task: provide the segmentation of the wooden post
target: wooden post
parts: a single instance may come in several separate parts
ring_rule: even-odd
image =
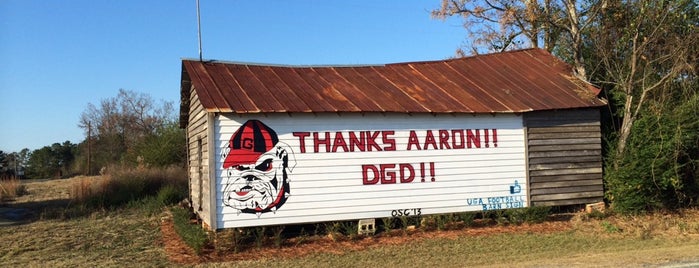
[[[92,123],[88,122],[88,126],[87,145],[88,149],[87,150],[87,170],[86,175],[88,175],[89,176],[91,172],[91,124]]]

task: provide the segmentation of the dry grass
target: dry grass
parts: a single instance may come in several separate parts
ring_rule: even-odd
[[[71,199],[78,202],[83,202],[96,195],[102,194],[106,191],[106,187],[109,183],[110,179],[109,176],[99,180],[97,180],[91,177],[81,177],[73,180],[71,189],[70,194]]]
[[[197,256],[191,251],[193,262],[178,260],[187,258],[186,251],[170,253],[171,234],[165,241],[160,230],[164,215],[144,213],[138,206],[111,210],[95,210],[78,217],[43,219],[20,225],[0,227],[0,267],[60,266],[65,267],[99,267],[112,266],[165,267],[178,266],[181,261],[187,265],[235,267],[268,267],[272,266],[299,267],[435,266],[454,267],[476,266],[505,267],[592,267],[651,266],[685,260],[699,261],[699,210],[686,210],[675,213],[660,213],[632,217],[612,215],[598,218],[575,214],[571,220],[551,221],[538,224],[476,226],[457,230],[424,232],[418,231],[385,236],[335,242],[325,237],[309,237],[285,241],[280,248],[272,247],[255,248],[237,253],[225,253],[221,258],[208,258],[216,256]],[[10,204],[17,207],[59,199],[68,200],[82,192],[87,194],[96,185],[107,184],[108,178],[96,177],[77,178],[26,183],[29,194],[17,198]],[[61,206],[46,209],[63,209]]]
[[[595,220],[587,218],[583,213],[572,219],[577,228],[600,237],[632,238],[645,239],[687,237],[699,239],[699,209],[683,209],[683,210],[668,212],[658,212],[650,214],[633,216],[615,215],[601,219]]]
[[[133,209],[125,210],[106,212],[95,212],[82,218],[75,218],[68,220],[41,220],[21,225],[0,227],[0,235],[3,245],[0,249],[0,267],[130,267],[161,267],[170,266],[163,249],[160,244],[160,235],[157,217],[148,217]]]
[[[26,193],[26,186],[22,184],[20,180],[14,177],[0,180],[0,202],[11,200],[16,198]]]
[[[121,206],[130,202],[137,201],[144,198],[156,196],[160,190],[168,186],[186,193],[187,186],[187,179],[186,174],[181,167],[153,168],[155,167],[128,168],[112,166],[108,169],[108,173],[104,175],[104,179],[97,181],[87,178],[73,181],[71,192],[71,199],[77,203],[82,204],[86,204],[92,207],[106,207],[111,208]]]
[[[259,267],[317,267],[363,267],[379,265],[389,267],[412,266],[477,267],[626,267],[651,266],[688,260],[699,261],[699,227],[699,210],[686,210],[679,213],[650,215],[633,217],[610,215],[603,218],[593,218],[581,213],[572,215],[571,220],[518,225],[491,225],[483,227],[471,227],[459,230],[422,232],[418,231],[407,235],[372,237],[354,241],[333,242],[328,238],[307,238],[315,242],[300,245],[289,243],[281,249],[267,248],[257,249],[223,257],[216,263],[201,263],[201,267],[228,267],[232,266]],[[604,223],[615,226],[618,230],[611,233]]]

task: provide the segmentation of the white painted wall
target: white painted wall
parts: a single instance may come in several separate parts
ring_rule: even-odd
[[[526,206],[525,144],[522,117],[515,115],[471,115],[389,114],[367,113],[363,114],[270,114],[257,116],[226,114],[217,116],[215,133],[216,163],[216,197],[217,228],[224,228],[389,217],[407,213],[424,215]],[[224,205],[222,199],[225,184],[234,181],[222,167],[229,141],[238,128],[249,119],[259,120],[274,130],[280,141],[290,146],[296,159],[296,165],[289,175],[290,195],[285,203],[277,211],[257,214],[241,213],[235,208]],[[328,131],[332,141],[338,131],[349,144],[349,133],[362,131],[394,131],[386,134],[386,144],[379,133],[376,142],[383,151],[345,152],[343,146],[336,146],[337,152],[325,152],[325,145],[321,145],[318,153],[314,152],[312,133],[305,140],[305,150],[301,146],[301,137],[294,132],[318,132],[321,138]],[[412,182],[402,184],[398,177],[395,183],[377,183],[371,168],[362,168],[370,165],[379,169],[381,164],[396,164],[396,168],[387,169],[398,173],[400,163],[412,165],[416,173]],[[479,129],[481,148],[473,148],[453,149],[451,130],[469,130]],[[422,148],[429,130],[434,135],[436,147],[428,144],[427,149],[419,150],[414,145],[407,151],[411,129],[415,133]],[[446,130],[450,137],[440,144],[439,130]],[[425,164],[425,181],[422,181],[420,162]],[[490,131],[489,143],[485,144],[484,129]],[[497,144],[493,143],[492,129],[497,131]],[[434,181],[430,170],[430,163],[434,164]],[[385,147],[395,147],[395,151],[384,151]],[[367,178],[365,182],[362,170],[367,170]],[[511,187],[519,192],[511,193]]]

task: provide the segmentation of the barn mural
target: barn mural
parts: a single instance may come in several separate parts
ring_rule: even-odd
[[[527,207],[524,137],[521,116],[511,115],[460,116],[406,115],[333,115],[313,116],[293,114],[258,117],[220,115],[218,146],[221,156],[218,160],[218,225],[225,228],[296,223],[300,221],[324,221],[418,215]]]

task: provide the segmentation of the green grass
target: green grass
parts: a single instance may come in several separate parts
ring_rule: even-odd
[[[195,251],[195,253],[200,254],[202,250],[206,245],[209,241],[208,237],[206,233],[199,225],[195,225],[190,223],[191,213],[187,210],[183,208],[179,207],[173,207],[171,210],[173,215],[174,227],[176,231],[185,243]]]

